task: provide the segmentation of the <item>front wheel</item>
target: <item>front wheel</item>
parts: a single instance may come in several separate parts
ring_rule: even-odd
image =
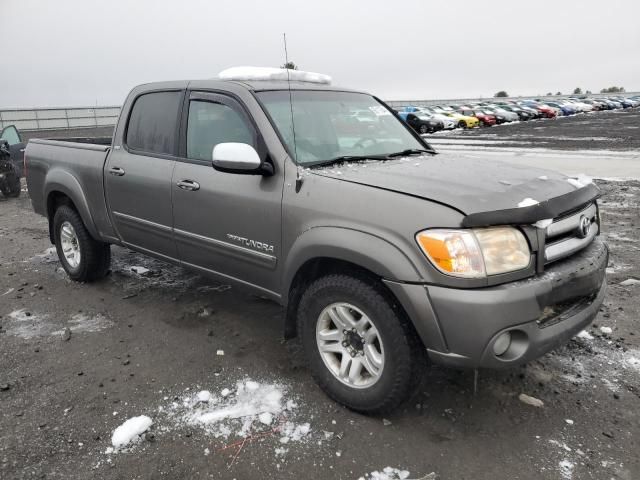
[[[458,122],[458,127],[462,129],[466,128],[467,126],[465,122],[465,121],[462,120]]]
[[[372,414],[381,414],[395,409],[414,393],[425,365],[425,355],[421,344],[413,328],[404,314],[386,292],[372,281],[364,277],[336,274],[322,277],[311,284],[302,296],[298,310],[298,329],[314,379],[331,398],[356,411]]]
[[[421,124],[419,128],[419,132],[422,134],[428,134],[429,132],[429,127],[425,124]]]
[[[53,220],[53,227],[55,243],[58,256],[64,269],[72,280],[79,281],[94,281],[107,275],[110,265],[110,245],[93,239],[89,233],[77,211],[67,205],[63,205],[56,210]]]

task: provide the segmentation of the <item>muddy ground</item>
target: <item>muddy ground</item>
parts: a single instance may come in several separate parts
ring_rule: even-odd
[[[49,243],[46,220],[32,213],[27,191],[19,199],[0,200],[0,478],[101,479],[171,478],[257,479],[262,478],[355,479],[388,466],[411,472],[408,478],[420,478],[433,472],[442,480],[551,479],[640,479],[640,285],[621,286],[621,281],[640,277],[640,181],[602,182],[604,234],[611,248],[608,297],[588,333],[525,367],[504,371],[481,371],[475,395],[472,372],[435,368],[426,370],[419,393],[402,409],[384,419],[354,414],[331,401],[313,384],[296,342],[282,342],[283,309],[236,286],[220,284],[177,267],[169,266],[114,246],[111,276],[96,284],[74,284],[66,278]],[[192,421],[194,394],[206,389],[230,406],[238,383],[249,379],[280,392],[289,404],[270,425],[254,421],[243,444],[237,434],[246,426],[230,420],[212,430]],[[112,434],[127,418],[147,414],[155,422],[138,444],[122,451],[110,452]],[[579,134],[579,123],[570,134],[561,129],[584,116],[544,123],[544,136]],[[544,407],[529,406],[518,399],[521,392],[544,401]],[[525,128],[519,124],[490,130],[494,133]],[[617,130],[601,128],[598,137],[618,135]],[[590,140],[584,140],[579,149],[589,148]],[[223,398],[225,387],[233,392]]]

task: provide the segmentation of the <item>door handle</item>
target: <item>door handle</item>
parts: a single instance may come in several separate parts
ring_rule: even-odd
[[[192,180],[185,179],[177,182],[177,186],[182,189],[185,190],[192,191],[196,191],[200,189],[200,185],[199,183]]]
[[[117,176],[121,176],[125,175],[125,170],[121,169],[123,168],[116,167],[112,167],[109,169],[109,173],[112,175]]]

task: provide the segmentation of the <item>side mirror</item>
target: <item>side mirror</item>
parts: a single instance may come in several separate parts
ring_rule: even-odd
[[[231,173],[258,174],[262,174],[262,163],[258,154],[253,146],[243,143],[227,142],[229,143],[220,143],[214,146],[212,153],[212,163],[214,168],[218,170]]]

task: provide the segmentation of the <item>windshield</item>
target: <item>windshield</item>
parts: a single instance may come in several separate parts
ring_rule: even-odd
[[[399,120],[385,107],[370,95],[349,92],[285,90],[257,92],[257,96],[263,104],[291,154],[299,165],[312,164],[341,157],[382,156],[411,149],[425,150],[425,145],[419,142]],[[295,133],[295,146],[291,119],[292,115],[293,110]]]

